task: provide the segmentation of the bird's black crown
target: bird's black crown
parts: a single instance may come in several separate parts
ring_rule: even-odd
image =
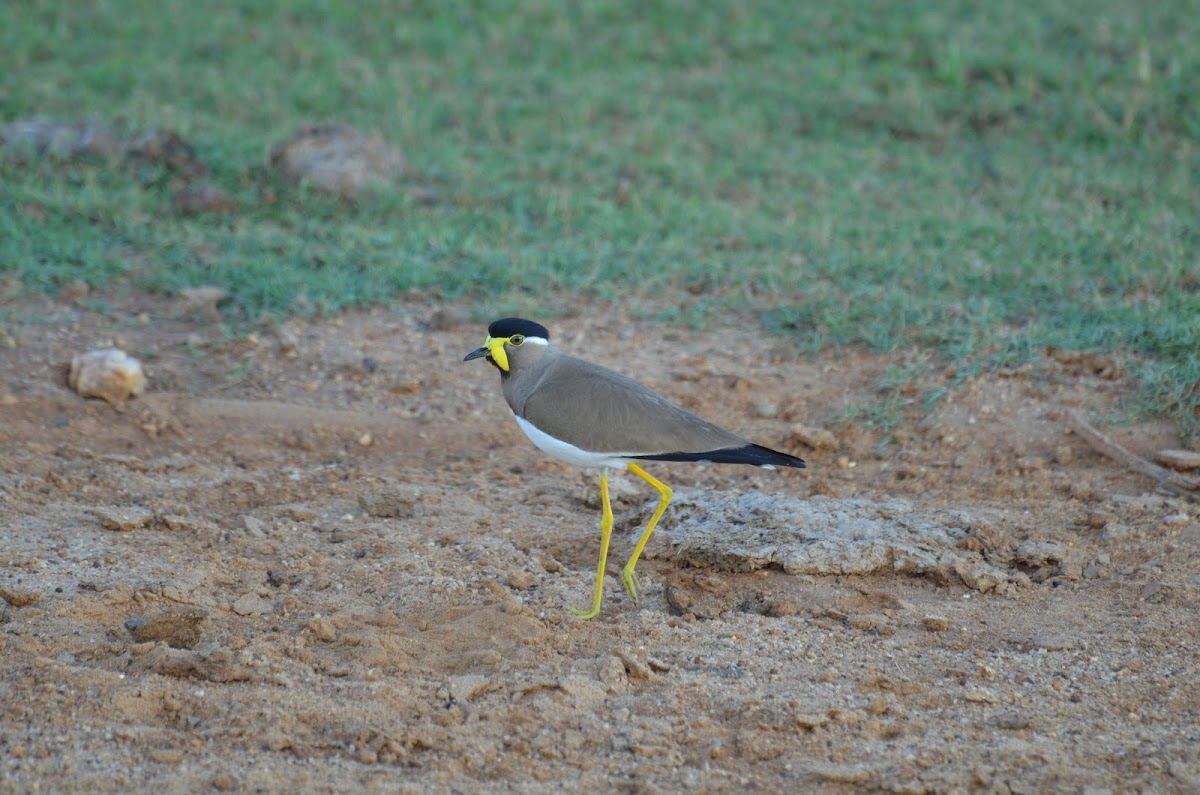
[[[507,338],[518,334],[528,337],[538,337],[549,341],[549,333],[544,326],[529,320],[518,318],[504,318],[492,322],[488,328],[488,336],[495,338]]]

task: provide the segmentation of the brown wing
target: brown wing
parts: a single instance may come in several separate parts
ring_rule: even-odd
[[[663,396],[627,377],[603,367],[564,354],[548,369],[524,403],[521,415],[543,432],[587,451],[634,454],[695,453],[747,445],[747,441],[671,403]]]

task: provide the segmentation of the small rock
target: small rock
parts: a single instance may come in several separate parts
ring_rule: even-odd
[[[124,625],[130,632],[137,643],[164,641],[173,648],[192,649],[201,637],[203,623],[208,618],[208,611],[200,608],[172,608],[164,611],[148,619],[134,618],[126,621]]]
[[[863,613],[850,616],[848,622],[850,626],[858,630],[882,633],[891,628],[889,620],[887,617],[881,614],[869,613]]]
[[[152,761],[163,764],[178,764],[184,760],[184,752],[174,749],[158,749],[149,752],[148,756]]]
[[[1175,527],[1185,526],[1191,522],[1191,517],[1186,513],[1181,512],[1165,516],[1163,520],[1164,524]]]
[[[288,505],[285,509],[288,516],[292,521],[301,522],[308,522],[314,520],[317,516],[317,512],[305,505]]]
[[[373,443],[373,435],[368,431],[359,435],[356,440],[357,444],[362,447],[370,447]]]
[[[1073,449],[1068,445],[1060,445],[1055,450],[1055,461],[1061,466],[1069,466],[1073,461]]]
[[[1014,731],[1027,729],[1031,727],[1033,722],[1028,716],[1017,712],[1008,712],[996,716],[993,720],[993,724],[999,729]]]
[[[1069,493],[1072,498],[1079,500],[1089,500],[1095,496],[1095,488],[1091,481],[1080,479],[1071,482],[1069,489]]]
[[[576,674],[564,676],[558,683],[561,690],[573,699],[577,707],[584,710],[590,710],[599,707],[607,699],[607,688],[599,681],[590,677]]]
[[[291,138],[274,146],[269,153],[269,164],[291,183],[307,183],[322,191],[345,197],[351,197],[374,185],[390,183],[404,168],[404,159],[398,149],[376,134],[364,134],[343,123],[304,126]]]
[[[964,700],[972,703],[995,704],[999,703],[1001,699],[997,693],[989,689],[979,688],[969,690],[963,694]]]
[[[813,731],[829,723],[830,719],[827,714],[813,713],[802,713],[795,716],[797,725],[802,728],[809,731]]]
[[[452,677],[447,683],[446,688],[450,700],[460,703],[469,702],[487,693],[491,688],[491,681],[489,677],[481,674],[467,674]]]
[[[679,613],[701,619],[715,619],[728,612],[736,606],[736,595],[721,583],[718,578],[702,575],[682,575],[676,578],[676,582],[666,588],[665,596],[669,605]]]
[[[174,193],[171,200],[174,210],[181,215],[196,215],[208,213],[216,213],[231,214],[237,209],[236,203],[231,195],[221,187],[209,181],[202,180],[189,183]]]
[[[623,666],[625,674],[630,680],[650,680],[654,675],[649,665],[640,661],[629,649],[618,650],[617,655]]]
[[[261,615],[272,610],[272,604],[253,592],[248,592],[234,602],[231,608],[234,613],[243,616],[252,616]]]
[[[466,310],[458,307],[442,307],[435,310],[430,316],[426,324],[430,331],[448,331],[466,324],[470,321],[470,315]]]
[[[263,739],[263,743],[266,748],[274,752],[279,752],[294,747],[294,740],[288,735],[280,731],[276,730],[267,733]]]
[[[0,587],[0,597],[9,604],[18,608],[27,606],[36,602],[41,597],[41,593],[37,591]]]
[[[506,584],[515,590],[522,591],[528,590],[534,582],[533,575],[527,571],[521,570],[516,570],[509,573],[506,578]]]
[[[333,643],[337,638],[337,632],[335,626],[332,621],[323,616],[316,616],[308,623],[307,628],[321,641],[327,643]]]
[[[162,166],[172,171],[195,175],[206,173],[208,168],[197,158],[194,146],[174,130],[163,128],[154,128],[142,132],[130,139],[126,146],[126,157],[131,164],[138,166]]]
[[[954,571],[966,586],[984,593],[996,588],[1000,581],[993,572],[984,566],[972,564],[964,561],[954,563]]]
[[[836,449],[838,445],[837,440],[833,433],[828,430],[809,426],[802,423],[794,423],[790,429],[793,439],[816,450],[824,451]]]
[[[1089,512],[1085,518],[1084,523],[1087,527],[1094,529],[1102,529],[1107,525],[1109,518],[1107,514],[1099,510],[1094,510]]]
[[[47,156],[64,160],[87,156],[106,158],[114,157],[120,150],[120,140],[115,131],[98,121],[62,122],[39,118],[13,121],[0,129],[0,143],[5,154]]]
[[[299,355],[299,337],[294,331],[282,325],[272,326],[274,334],[279,342],[281,352],[288,358],[293,358]]]
[[[115,507],[97,507],[91,511],[104,528],[115,531],[131,531],[144,527],[150,523],[154,516],[152,511],[141,506]]]
[[[1160,603],[1164,601],[1169,593],[1169,589],[1161,581],[1151,581],[1144,584],[1140,590],[1139,594],[1140,600],[1155,603]]]
[[[1043,459],[1037,456],[1030,455],[1019,457],[1015,463],[1019,474],[1026,475],[1035,472],[1039,472],[1045,470],[1045,463]]]
[[[1200,469],[1200,452],[1176,449],[1168,449],[1157,452],[1155,456],[1156,461],[1164,466],[1180,471],[1189,471]]]
[[[778,618],[799,614],[802,606],[797,598],[785,595],[760,594],[756,594],[745,607],[754,612],[767,617]]]
[[[377,518],[407,518],[412,516],[415,511],[416,495],[410,494],[391,492],[379,494],[371,494],[360,497],[359,504],[368,515]]]
[[[119,349],[105,349],[76,355],[72,358],[68,379],[68,385],[83,397],[99,397],[111,403],[118,403],[142,393],[145,386],[145,378],[140,362]]]
[[[1034,568],[1051,564],[1060,564],[1066,555],[1066,551],[1060,544],[1049,542],[1024,541],[1016,549],[1016,558],[1019,563]]]
[[[214,321],[221,319],[217,306],[226,296],[224,289],[216,286],[199,286],[181,289],[178,294],[177,307],[180,314],[200,317],[207,320]]]
[[[943,617],[930,615],[922,618],[921,623],[926,630],[933,632],[939,632],[946,631],[949,626],[948,620]]]
[[[63,302],[76,305],[80,305],[87,299],[90,294],[90,287],[86,281],[79,279],[66,282],[62,285],[58,292],[58,299]]]
[[[779,410],[778,404],[771,402],[760,402],[755,405],[754,410],[757,417],[764,419],[774,419],[778,416]]]
[[[1033,648],[1042,649],[1049,651],[1060,651],[1073,650],[1079,647],[1079,643],[1076,639],[1064,636],[1045,634],[1036,634],[1031,636],[1025,645]]]

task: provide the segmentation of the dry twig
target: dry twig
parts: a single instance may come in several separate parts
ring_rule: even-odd
[[[1137,472],[1158,481],[1159,486],[1179,495],[1195,500],[1199,497],[1195,492],[1200,490],[1200,479],[1171,471],[1133,453],[1094,427],[1079,410],[1073,409],[1067,411],[1074,431],[1086,440],[1095,450]]]

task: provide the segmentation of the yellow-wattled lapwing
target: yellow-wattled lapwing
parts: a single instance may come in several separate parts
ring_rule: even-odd
[[[500,371],[503,394],[522,430],[538,448],[572,465],[601,468],[600,489],[602,500],[601,546],[592,607],[587,611],[568,608],[584,619],[598,615],[602,601],[604,576],[613,520],[607,481],[607,468],[627,468],[654,487],[661,498],[621,575],[630,598],[637,601],[635,565],[672,496],[671,489],[639,467],[639,461],[728,463],[803,468],[806,462],[797,457],[756,445],[675,405],[651,389],[614,371],[564,353],[551,344],[546,327],[526,319],[506,318],[490,323],[485,344],[467,355],[463,361],[484,358]]]

